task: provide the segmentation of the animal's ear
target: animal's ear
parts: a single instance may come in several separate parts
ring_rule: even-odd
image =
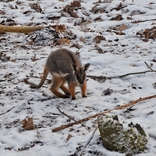
[[[88,63],[84,65],[84,71],[88,70],[89,66],[90,68],[90,63]]]

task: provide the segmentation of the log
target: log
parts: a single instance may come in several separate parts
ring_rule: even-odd
[[[0,32],[5,33],[3,32],[7,32],[22,33],[28,33],[40,30],[44,28],[44,26],[10,26],[0,25]]]

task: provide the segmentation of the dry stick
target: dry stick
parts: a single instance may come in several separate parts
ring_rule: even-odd
[[[61,111],[59,107],[56,108],[60,111],[59,112],[66,116],[70,119],[76,121],[74,118],[75,117],[72,117]]]
[[[135,21],[137,20],[130,22],[133,23],[136,24],[134,23],[139,23],[143,22],[156,20],[156,19],[149,19],[147,20],[141,20]]]
[[[82,119],[69,124],[63,125],[59,127],[57,127],[53,129],[52,128],[52,132],[57,132],[57,131],[65,129],[74,125],[79,124],[85,121],[87,121],[92,118],[94,118],[100,115],[104,114],[109,113],[114,110],[119,110],[124,109],[131,106],[136,104],[137,103],[142,102],[142,101],[154,98],[156,98],[156,95],[152,95],[154,96],[143,97],[145,98],[140,98],[127,104],[125,104],[115,108],[102,112],[96,114]]]
[[[146,63],[148,62],[144,62],[149,69],[153,72],[155,71]]]
[[[97,76],[89,75],[86,77],[88,77],[92,79],[101,79],[105,81],[107,79],[120,78],[122,78],[130,75],[143,74],[150,72],[156,72],[156,70],[151,70],[150,68],[150,70],[139,72],[129,73],[118,76],[107,77],[103,76]]]
[[[11,111],[15,106],[14,106],[5,112],[0,114],[0,116],[5,114]]]
[[[80,155],[81,156],[83,155],[85,149],[88,145],[92,139],[94,135],[98,128],[99,127],[96,127],[93,132],[92,135],[84,147]]]
[[[74,117],[67,115],[65,112],[61,111],[59,107],[56,108],[61,112],[59,113],[61,113],[66,116],[70,119],[76,122],[77,120],[74,119]],[[82,127],[83,125],[86,129],[87,130],[88,130],[85,124],[82,124]]]
[[[148,71],[138,72],[130,73],[126,74],[116,77],[108,77],[108,79],[111,78],[121,78],[126,76],[140,74],[144,74],[150,72],[156,72],[156,70],[150,71],[152,70],[146,70]]]
[[[76,124],[81,124],[83,122],[87,121],[92,118],[94,118],[105,113],[108,113],[112,110],[108,110],[108,111],[103,112],[87,117],[82,119],[69,124],[63,125],[59,127],[57,127],[53,129],[52,128],[52,132],[57,132],[57,131],[65,129],[72,126]]]

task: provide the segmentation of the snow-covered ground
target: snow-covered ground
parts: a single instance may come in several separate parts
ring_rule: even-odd
[[[87,98],[82,98],[79,88],[77,88],[76,100],[56,98],[49,90],[50,85],[46,82],[41,89],[32,89],[22,81],[27,77],[36,83],[40,81],[39,77],[42,73],[46,59],[49,54],[53,50],[63,47],[79,53],[83,64],[89,62],[91,65],[86,75],[111,77],[136,72],[140,72],[150,70],[145,63],[145,62],[154,70],[156,70],[156,41],[150,38],[147,43],[144,41],[145,37],[141,38],[136,33],[141,30],[150,29],[156,25],[156,2],[149,0],[84,0],[80,1],[81,6],[74,7],[73,11],[79,18],[71,17],[70,13],[65,11],[64,7],[71,4],[72,0],[55,0],[51,1],[47,0],[22,0],[18,1],[12,0],[4,0],[0,2],[0,24],[9,25],[21,25],[25,26],[32,25],[44,25],[49,28],[55,25],[65,25],[66,31],[59,34],[59,38],[67,37],[71,44],[56,44],[52,41],[45,41],[48,43],[39,44],[36,42],[33,43],[29,40],[31,35],[11,33],[0,34],[0,155],[7,156],[25,156],[29,155],[36,156],[75,156],[80,154],[88,141],[97,125],[96,118],[90,120],[82,124],[75,125],[69,128],[56,132],[52,132],[53,128],[69,123],[73,121],[58,111],[57,106],[65,113],[77,120],[90,116],[108,109],[112,109],[140,98],[156,94],[156,73],[152,72],[143,74],[131,75],[119,78],[108,79],[102,82],[88,77],[87,86]],[[130,109],[119,110],[111,112],[110,114],[117,114],[121,122],[128,123],[139,123],[145,130],[148,139],[147,150],[141,154],[137,154],[137,156],[152,156],[156,155],[156,125],[155,121],[156,117],[156,99],[151,99],[136,104]],[[91,141],[84,151],[85,156],[99,155],[106,156],[123,156],[125,154],[109,151],[102,146],[99,131],[96,131]],[[31,116],[36,127],[34,130],[25,130],[22,126],[22,121]],[[94,42],[96,38],[106,38],[98,43]],[[36,2],[39,9],[31,8]],[[106,94],[109,88],[111,90],[110,94]],[[45,31],[43,29],[40,33]],[[71,45],[78,45],[77,47]],[[116,19],[121,18],[121,20]]]

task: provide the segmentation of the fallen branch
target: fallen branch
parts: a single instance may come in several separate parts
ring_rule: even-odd
[[[98,125],[94,130],[91,137],[90,137],[88,141],[84,147],[80,155],[81,156],[84,154],[85,149],[88,145],[92,139],[94,135],[98,128]]]
[[[98,76],[88,75],[86,76],[92,79],[97,80],[104,82],[106,79],[121,78],[131,75],[144,74],[150,72],[156,72],[156,70],[151,70],[150,68],[150,70],[139,72],[129,73],[118,76],[107,77],[103,76]]]
[[[131,75],[144,74],[150,72],[156,72],[156,70],[150,71],[152,70],[146,70],[148,71],[137,72],[125,74],[120,76],[112,77],[108,77],[108,79],[115,78],[120,78],[125,77]]]
[[[14,106],[5,112],[0,114],[0,116],[5,114],[11,111],[15,106]]]
[[[10,26],[0,25],[0,32],[7,32],[22,33],[28,33],[40,30],[44,28],[44,26]]]
[[[135,24],[138,23],[149,21],[153,21],[156,20],[156,19],[149,19],[145,20],[137,20],[130,22]]]
[[[149,69],[153,72],[155,71],[146,63],[148,62],[144,62]]]
[[[65,113],[61,111],[59,107],[56,108],[60,111],[59,112],[66,116],[70,119],[74,121],[77,121],[73,118],[75,117],[70,116]]]
[[[154,96],[143,97],[145,98],[140,98],[127,104],[125,104],[115,108],[102,112],[96,114],[82,119],[69,124],[63,125],[59,127],[57,127],[53,129],[52,128],[52,132],[56,132],[60,130],[62,130],[77,124],[81,124],[82,122],[87,121],[92,118],[98,117],[100,115],[104,114],[109,113],[114,110],[119,110],[124,109],[131,106],[143,101],[154,98],[156,98],[156,95],[152,95]]]
[[[57,108],[59,111],[61,113],[70,119],[76,122],[77,120],[74,119],[74,117],[70,116],[64,112],[60,110],[60,108],[58,106]],[[83,125],[86,129],[87,130],[89,131],[85,124],[82,124],[82,127]]]

